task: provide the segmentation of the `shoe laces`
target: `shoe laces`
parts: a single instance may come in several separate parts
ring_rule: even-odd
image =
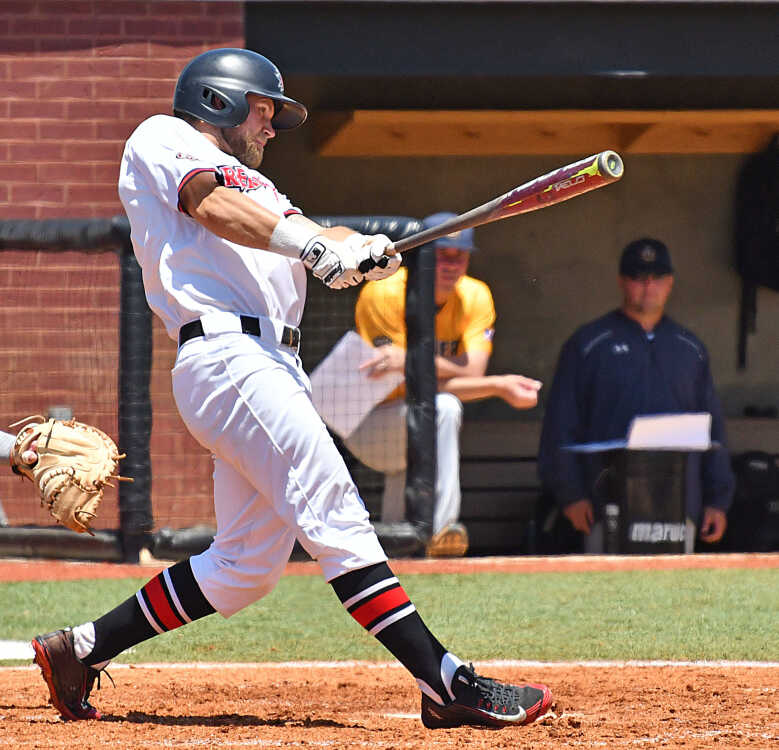
[[[83,701],[85,703],[87,702],[96,681],[97,681],[97,689],[101,690],[101,675],[105,674],[115,688],[115,682],[109,673],[105,669],[97,670],[88,665],[84,665],[87,666],[87,671]]]
[[[470,682],[470,686],[479,693],[479,700],[484,702],[489,709],[503,707],[513,711],[518,708],[520,703],[519,688],[509,684],[501,682],[491,678],[478,675],[471,662],[465,673]]]

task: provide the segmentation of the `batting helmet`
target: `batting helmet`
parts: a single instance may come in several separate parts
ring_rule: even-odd
[[[271,123],[276,130],[292,129],[302,124],[309,113],[304,105],[284,95],[284,87],[282,77],[276,65],[260,54],[240,48],[223,48],[207,51],[192,59],[182,71],[177,82],[173,100],[173,111],[186,113],[219,127],[234,127],[241,124],[248,116],[249,108],[246,95],[251,92],[274,100],[276,107]]]

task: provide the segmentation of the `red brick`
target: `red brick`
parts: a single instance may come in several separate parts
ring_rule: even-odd
[[[72,140],[81,141],[94,139],[96,136],[97,125],[92,121],[85,120],[81,121],[66,121],[57,123],[56,126],[45,126],[40,128],[40,140],[44,141],[47,140],[68,141]]]
[[[2,0],[0,3],[0,19],[4,16],[14,16],[24,14],[32,14],[37,12],[37,8],[35,2],[29,2],[25,3],[18,0]]]
[[[2,84],[3,97],[9,100],[18,99],[28,100],[38,98],[37,91],[38,82],[20,81],[4,81]]]
[[[101,45],[95,48],[95,53],[98,58],[112,58],[112,57],[144,60],[150,57],[149,42],[145,39],[138,41],[130,41],[125,37],[101,40]]]
[[[38,0],[38,6],[40,14],[58,16],[76,14],[93,14],[95,11],[95,5],[107,5],[108,3],[92,0]],[[100,10],[102,13],[102,6]]]
[[[34,142],[37,138],[37,121],[33,120],[0,120],[0,138],[7,140],[12,140],[25,137]]]
[[[154,16],[146,19],[132,19],[128,18],[124,20],[124,29],[126,34],[131,37],[139,37],[147,39],[164,37],[169,38],[177,38],[179,35],[179,28],[178,19],[170,19],[159,16],[155,11]]]
[[[120,80],[97,80],[93,82],[94,92],[94,98],[98,101],[107,101],[112,99],[116,99],[122,101],[133,98],[146,98],[150,92],[150,84],[145,80],[133,80],[124,79]],[[157,87],[157,82],[153,83],[155,90]]]
[[[116,79],[120,76],[120,61],[106,58],[93,57],[82,59],[68,59],[66,62],[66,75],[71,78],[87,78],[91,80],[105,78],[112,78],[115,86],[119,83]]]
[[[16,184],[11,186],[11,200],[18,203],[62,203],[64,199],[64,186],[60,185]]]
[[[64,78],[65,62],[60,59],[48,59],[32,58],[22,59],[16,56],[9,61],[9,75],[16,80],[32,80],[41,79]]]
[[[19,16],[11,18],[7,27],[10,36],[17,38],[25,36],[29,38],[34,38],[42,36],[48,36],[61,35],[62,31],[62,27],[60,23],[52,22],[53,20],[32,16]]]
[[[32,219],[39,218],[37,208],[34,206],[29,206],[19,205],[14,203],[6,206],[0,206],[0,218],[4,219]]]
[[[62,144],[54,143],[25,142],[23,143],[12,143],[8,144],[8,154],[7,158],[11,161],[23,161],[36,163],[40,161],[57,161],[61,160],[66,152],[65,148]]]
[[[121,62],[121,76],[132,78],[160,79],[162,80],[169,79],[174,82],[178,78],[178,74],[183,66],[183,61],[170,60],[140,59],[128,59]]]
[[[37,36],[33,38],[19,37],[2,37],[2,48],[4,54],[24,55],[28,60],[31,54],[39,53],[41,49],[41,41]]]
[[[127,118],[118,120],[101,122],[96,123],[96,138],[103,141],[112,140],[125,141],[132,131],[132,127],[128,127]]]
[[[9,116],[17,121],[34,118],[37,119],[52,119],[61,120],[65,118],[66,111],[64,103],[44,99],[24,100],[20,100],[16,99],[9,102]]]
[[[151,98],[144,101],[131,101],[125,102],[122,106],[122,115],[125,120],[135,120],[139,121],[155,113],[161,113],[170,114],[172,107],[172,91],[170,97]]]
[[[56,99],[60,100],[65,99],[91,99],[93,96],[93,85],[91,81],[82,79],[65,78],[46,81],[40,81],[36,83],[38,97],[43,100]]]
[[[68,185],[67,190],[67,194],[68,202],[72,204],[87,204],[92,203],[99,199],[103,199],[108,195],[112,195],[116,194],[117,186],[115,182],[110,183],[94,183],[90,185]]]
[[[68,143],[63,145],[63,155],[66,161],[113,162],[118,163],[122,153],[123,148],[123,144],[117,143],[102,142],[82,143]],[[130,131],[128,128],[128,135]]]
[[[66,23],[67,33],[70,35],[87,35],[98,39],[103,36],[111,36],[118,37],[122,32],[122,20],[119,18],[105,18],[101,16],[92,15],[85,17],[72,17],[67,19]]]
[[[60,183],[64,184],[81,183],[86,183],[91,184],[94,179],[94,166],[86,164],[53,164],[49,165],[41,164],[38,169],[39,175],[38,180],[42,183]]]
[[[153,9],[156,4],[155,2],[137,2],[130,0],[123,1],[121,0],[113,0],[110,2],[105,2],[101,3],[100,11],[102,15],[108,16],[117,15],[124,17],[143,17],[148,15],[150,10],[153,14]]]
[[[65,105],[65,117],[69,120],[89,119],[100,120],[114,120],[120,117],[121,109],[121,104],[117,101],[106,101],[101,98],[96,96],[94,100],[84,100],[69,102]]]

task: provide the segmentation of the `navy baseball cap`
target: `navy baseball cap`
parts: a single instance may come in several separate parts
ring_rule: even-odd
[[[433,241],[432,245],[436,248],[455,248],[471,252],[478,250],[474,243],[474,232],[473,228],[468,228],[451,233]],[[424,229],[435,227],[457,216],[457,214],[449,212],[439,212],[424,218],[422,222]]]
[[[619,267],[619,275],[636,278],[642,275],[651,274],[657,276],[661,276],[673,273],[673,269],[669,252],[665,244],[658,240],[650,238],[642,238],[629,243],[622,251]]]

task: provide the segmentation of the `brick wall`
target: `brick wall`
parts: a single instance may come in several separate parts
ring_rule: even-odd
[[[0,220],[23,218],[106,217],[122,213],[115,186],[124,141],[138,123],[156,112],[169,112],[174,83],[185,61],[211,47],[244,46],[244,11],[243,2],[155,2],[83,0],[0,0],[0,187]],[[118,275],[116,259],[111,256],[0,251],[0,426],[58,404],[70,404],[78,417],[90,420],[116,435],[118,326]],[[168,374],[176,350],[155,320],[152,383],[153,430],[152,447],[152,496],[156,525],[186,526],[197,520],[211,520],[211,467],[209,457],[188,435],[174,408]],[[48,523],[48,516],[37,507],[29,486],[0,471],[0,499],[12,524]],[[101,529],[116,526],[116,492],[109,491]],[[52,306],[52,315],[39,312]]]

